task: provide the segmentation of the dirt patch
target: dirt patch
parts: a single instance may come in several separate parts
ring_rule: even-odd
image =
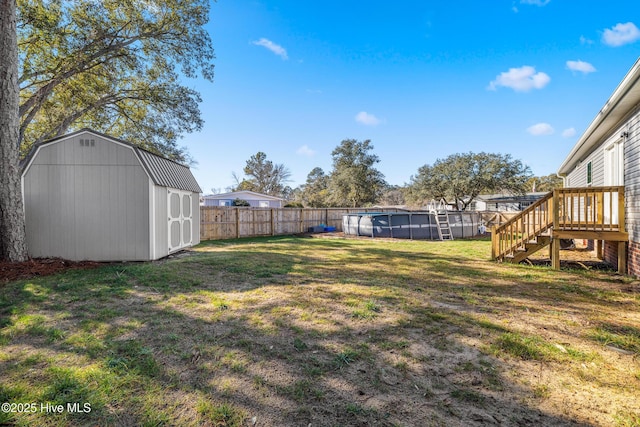
[[[593,270],[613,271],[617,270],[615,266],[597,257],[594,250],[588,248],[585,241],[580,240],[576,240],[571,248],[560,250],[560,263],[562,268]],[[538,252],[521,263],[532,265],[551,266],[551,261],[547,249],[543,249]]]
[[[57,258],[46,258],[42,259],[34,259],[24,262],[14,262],[0,261],[0,283],[5,283],[11,281],[30,278],[32,277],[47,276],[59,273],[71,269],[87,269],[99,267],[104,263],[89,261],[75,262]]]

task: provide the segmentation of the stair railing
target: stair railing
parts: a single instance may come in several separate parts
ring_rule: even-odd
[[[513,252],[518,248],[524,246],[524,243],[530,241],[550,228],[553,224],[554,219],[553,212],[553,192],[549,192],[517,215],[500,225],[492,227],[492,259],[503,260],[505,256]]]

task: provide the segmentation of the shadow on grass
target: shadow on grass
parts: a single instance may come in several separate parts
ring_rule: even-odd
[[[261,425],[422,425],[437,424],[460,425],[503,424],[580,425],[580,421],[537,409],[544,390],[515,383],[508,374],[514,360],[567,361],[561,350],[555,350],[540,337],[525,335],[482,315],[500,310],[518,313],[563,304],[561,311],[576,311],[596,303],[605,310],[618,306],[614,296],[586,284],[583,293],[572,288],[577,276],[565,272],[562,276],[540,268],[534,275],[523,267],[499,268],[474,258],[483,247],[468,248],[461,243],[447,241],[447,246],[422,245],[418,251],[403,242],[374,248],[361,241],[318,239],[268,238],[203,245],[216,250],[160,263],[120,265],[9,284],[0,291],[0,314],[3,318],[0,339],[5,355],[0,360],[0,396],[8,401],[49,400],[56,402],[91,401],[96,409],[88,414],[60,414],[61,421],[71,426],[92,423],[104,425],[241,425],[255,415]],[[7,420],[45,425],[56,415],[21,415]],[[467,341],[482,334],[487,345],[478,348]],[[613,323],[602,327],[611,333],[638,333],[617,329]]]

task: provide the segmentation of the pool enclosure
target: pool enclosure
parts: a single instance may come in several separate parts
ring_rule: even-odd
[[[422,212],[358,213],[343,215],[343,231],[347,235],[390,238],[436,240],[451,240],[455,238],[463,238],[477,236],[480,228],[483,224],[479,212],[474,212],[437,210],[439,211]]]

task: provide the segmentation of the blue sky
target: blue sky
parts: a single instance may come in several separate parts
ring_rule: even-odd
[[[205,193],[233,185],[232,172],[241,175],[247,158],[261,150],[270,160],[287,165],[292,174],[291,187],[302,184],[314,166],[331,171],[331,151],[344,139],[371,140],[381,161],[377,166],[390,184],[407,184],[419,167],[458,152],[481,151],[510,154],[528,165],[536,176],[554,172],[640,54],[640,2],[625,0],[600,0],[378,1],[219,0],[212,4],[209,29],[216,53],[214,83],[194,79],[184,82],[202,93],[201,111],[206,124],[201,132],[187,135],[182,141],[198,164],[192,169]]]

